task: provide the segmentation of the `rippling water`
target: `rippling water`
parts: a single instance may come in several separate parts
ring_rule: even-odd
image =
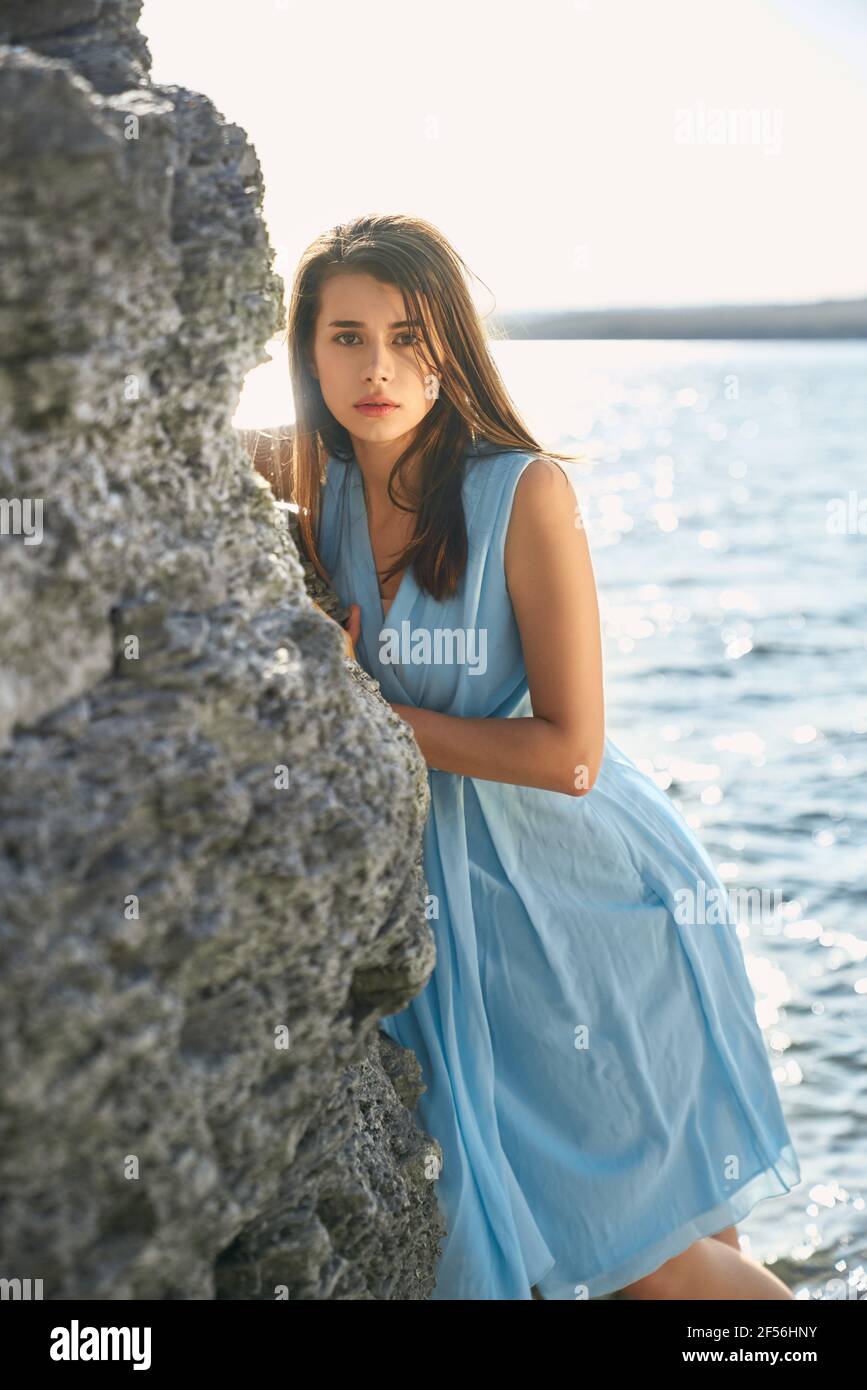
[[[739,1228],[745,1249],[771,1261],[802,1298],[867,1296],[867,738],[867,343],[500,343],[495,353],[511,391],[543,445],[587,455],[588,464],[571,470],[593,554],[603,620],[607,731],[676,801],[730,887],[765,889],[778,910],[741,924],[745,953],[769,1050],[804,1181],[793,1193],[761,1202]]]

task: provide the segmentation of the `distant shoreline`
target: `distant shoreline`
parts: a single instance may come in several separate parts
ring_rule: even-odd
[[[867,298],[783,305],[722,305],[667,307],[620,307],[600,310],[528,311],[492,316],[490,321],[497,331],[502,329],[511,340],[561,339],[867,339]]]

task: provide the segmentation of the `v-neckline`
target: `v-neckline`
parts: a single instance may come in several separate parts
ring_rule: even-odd
[[[352,481],[357,495],[360,495],[362,511],[364,538],[375,605],[378,610],[380,630],[393,620],[393,615],[405,592],[416,586],[412,564],[405,568],[397,590],[391,601],[387,615],[383,609],[379,583],[379,578],[369,528],[369,518],[361,471],[357,461],[353,455],[352,464]]]

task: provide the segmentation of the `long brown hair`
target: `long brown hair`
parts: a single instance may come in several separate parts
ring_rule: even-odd
[[[351,436],[329,411],[311,367],[315,326],[323,281],[339,273],[362,272],[402,291],[406,321],[422,323],[425,352],[414,351],[423,373],[435,372],[440,381],[435,403],[422,419],[413,440],[392,466],[387,487],[392,505],[418,514],[415,534],[380,583],[412,564],[418,584],[438,600],[453,594],[467,561],[467,535],[461,495],[465,450],[481,443],[535,453],[560,462],[575,462],[574,457],[541,449],[519,416],[489,351],[484,328],[468,288],[469,269],[441,232],[427,221],[410,215],[364,215],[319,235],[303,254],[295,276],[287,315],[286,338],[296,419],[289,461],[290,500],[298,506],[298,529],[308,558],[323,578],[329,580],[317,548],[321,493],[328,455],[348,462],[353,456]],[[403,488],[405,465],[417,458],[419,489],[416,508],[402,507],[391,488],[396,477]],[[433,346],[443,345],[439,361]]]

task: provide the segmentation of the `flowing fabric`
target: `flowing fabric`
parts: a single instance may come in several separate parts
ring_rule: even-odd
[[[801,1182],[800,1166],[783,1116],[736,927],[730,918],[684,913],[684,890],[697,902],[725,900],[725,889],[704,849],[668,797],[606,735],[602,763],[593,788],[581,797],[429,769],[430,809],[424,832],[424,866],[435,915],[436,966],[426,987],[402,1011],[380,1020],[383,1032],[418,1055],[426,1088],[418,1103],[419,1124],[439,1141],[445,1158],[436,1191],[447,1229],[432,1300],[529,1299],[535,1283],[546,1299],[587,1298],[610,1292],[649,1273],[696,1241],[742,1219],[760,1199],[784,1194]],[[462,493],[470,557],[454,597],[435,602],[407,569],[387,615],[383,615],[358,462],[328,458],[319,534],[321,553],[341,602],[362,608],[358,659],[392,701],[462,717],[516,718],[533,715],[520,638],[505,579],[504,546],[517,481],[534,455],[480,444],[466,452]],[[468,635],[463,649],[442,638],[455,630]]]

